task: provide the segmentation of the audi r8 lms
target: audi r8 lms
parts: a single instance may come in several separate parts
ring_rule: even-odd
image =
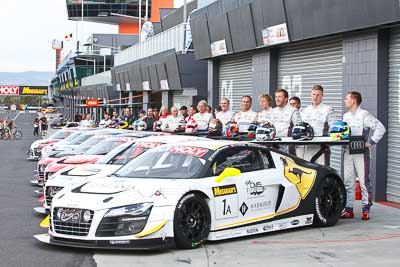
[[[190,136],[182,136],[173,135],[169,136],[153,136],[131,141],[117,147],[106,155],[98,160],[93,164],[84,164],[76,166],[72,166],[66,167],[52,175],[46,182],[44,189],[44,200],[43,207],[37,207],[33,209],[39,213],[48,213],[52,200],[56,193],[65,187],[69,187],[87,182],[94,179],[98,179],[104,177],[113,173],[131,160],[137,157],[146,151],[164,144],[171,143],[175,143],[185,141],[204,140],[205,138]]]
[[[191,141],[190,143],[168,144],[147,151],[121,168],[110,177],[89,181],[73,188],[64,188],[54,197],[52,202],[48,233],[34,236],[40,241],[56,245],[91,248],[136,249],[156,249],[168,247],[193,248],[208,240],[220,240],[305,226],[334,226],[338,220],[346,199],[345,189],[341,179],[335,170],[305,161],[280,151],[254,144],[228,141]]]
[[[46,139],[37,140],[31,144],[29,152],[29,155],[28,160],[39,160],[41,156],[42,149],[46,146],[49,145],[59,142],[67,138],[77,130],[77,128],[71,128],[67,129],[63,129],[56,132]]]

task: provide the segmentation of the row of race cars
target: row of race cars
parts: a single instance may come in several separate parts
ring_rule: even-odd
[[[196,136],[132,131],[112,129],[65,128],[59,130],[47,139],[35,141],[30,147],[29,160],[38,160],[35,176],[31,183],[39,187],[35,191],[42,205],[33,209],[48,216],[40,224],[49,230],[45,233],[33,236],[41,242],[58,245],[75,247],[125,249],[195,248],[207,240],[220,240],[304,226],[334,226],[339,218],[346,200],[345,188],[341,179],[335,170],[306,161],[261,143],[246,141],[218,140]]]

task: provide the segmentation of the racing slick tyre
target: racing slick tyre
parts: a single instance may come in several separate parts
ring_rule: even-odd
[[[317,191],[315,199],[315,203],[314,220],[313,225],[319,227],[329,227],[335,225],[340,217],[342,211],[345,205],[346,199],[346,192],[343,183],[341,183],[340,179],[332,176],[327,176],[322,178],[317,188]]]
[[[200,196],[194,193],[190,193],[181,198],[176,207],[174,215],[174,231],[175,241],[177,248],[186,249],[192,249],[197,247],[206,240],[210,230],[211,224],[211,216],[209,208],[205,200]]]

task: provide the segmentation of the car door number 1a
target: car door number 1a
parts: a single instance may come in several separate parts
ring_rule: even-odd
[[[237,195],[228,195],[230,196],[220,197],[215,199],[215,201],[216,219],[223,219],[237,217],[238,215],[238,200]]]

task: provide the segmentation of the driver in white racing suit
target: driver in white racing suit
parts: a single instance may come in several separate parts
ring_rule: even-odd
[[[343,120],[349,124],[351,131],[351,136],[364,136],[366,142],[365,145],[365,150],[363,154],[349,154],[349,148],[346,148],[344,152],[344,179],[347,195],[347,200],[344,212],[342,214],[342,218],[354,218],[354,211],[353,213],[355,190],[355,181],[357,176],[359,178],[362,196],[362,220],[369,220],[370,207],[372,206],[371,184],[369,175],[370,169],[370,147],[380,141],[386,131],[385,127],[379,120],[366,110],[359,108],[362,101],[361,93],[355,91],[351,91],[346,96],[344,101],[345,105],[348,110],[343,116]]]
[[[301,116],[299,112],[296,108],[292,107],[288,104],[288,92],[284,89],[279,89],[275,91],[275,97],[276,107],[272,109],[271,120],[276,130],[276,137],[286,137],[290,136],[293,126],[301,122]],[[288,153],[295,154],[295,149],[293,145],[288,147],[283,147],[280,149],[286,151],[289,149]]]
[[[314,136],[329,136],[329,130],[335,121],[335,117],[333,109],[328,105],[322,103],[323,97],[323,87],[320,85],[314,85],[312,89],[311,96],[313,104],[301,110],[301,117],[303,121],[309,123],[313,128],[314,132]],[[301,158],[310,161],[313,156],[320,150],[320,145],[307,145],[305,146],[301,146],[296,149],[296,155]],[[330,162],[330,151],[328,148],[315,162],[319,164],[329,166]]]
[[[247,95],[242,97],[241,106],[240,105],[240,110],[235,116],[235,120],[237,124],[239,129],[239,133],[247,133],[250,123],[256,122],[257,120],[257,113],[252,110],[251,111],[252,101],[252,97]]]

